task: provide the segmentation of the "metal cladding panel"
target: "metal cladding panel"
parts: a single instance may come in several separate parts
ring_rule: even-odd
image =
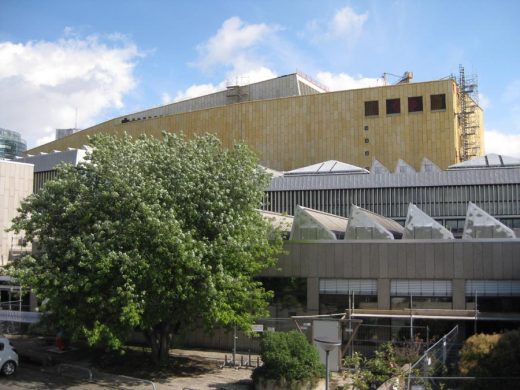
[[[320,279],[320,286],[319,288],[320,294],[347,294],[351,292],[362,295],[377,295],[377,279]]]
[[[434,172],[422,172],[399,174],[326,174],[291,176],[284,176],[273,178],[267,191],[279,191],[329,189],[381,188],[416,187],[425,187],[496,184],[516,183],[520,182],[520,167],[508,168],[475,169]]]
[[[299,96],[296,74],[290,74],[272,79],[262,81],[250,84],[245,80],[236,80],[235,86],[230,86],[225,90],[202,96],[187,99],[161,106],[152,108],[134,113],[128,114],[120,118],[125,118],[131,121],[137,119],[144,119],[153,117],[170,115],[212,108],[247,101],[264,100],[295,96]]]
[[[72,150],[60,151],[62,152],[57,151],[52,153],[45,153],[33,156],[31,155],[16,160],[17,162],[21,162],[33,164],[35,173],[55,170],[58,164],[65,163],[76,165],[83,160],[87,151],[83,149],[70,149]]]
[[[520,280],[467,280],[465,286],[465,290],[466,296],[475,296],[473,295],[482,296],[520,296]]]
[[[391,296],[430,296],[451,297],[452,295],[452,280],[391,280]]]

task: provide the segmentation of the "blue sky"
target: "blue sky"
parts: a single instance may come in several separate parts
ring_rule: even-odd
[[[459,64],[465,65],[466,74],[478,74],[480,101],[485,110],[486,150],[520,157],[520,26],[517,21],[520,10],[519,1],[403,1],[213,1],[111,0],[54,1],[0,0],[0,127],[18,130],[27,140],[30,147],[53,140],[55,128],[79,127],[84,128],[119,115],[224,88],[227,81],[251,82],[300,70],[335,90],[376,85],[384,72],[400,75],[405,71],[413,71],[415,82],[437,79],[458,73]]]

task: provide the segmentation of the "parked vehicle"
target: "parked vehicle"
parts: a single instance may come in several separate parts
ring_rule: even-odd
[[[2,375],[7,376],[13,375],[15,373],[19,363],[18,355],[16,351],[9,340],[4,337],[0,337],[0,371]]]

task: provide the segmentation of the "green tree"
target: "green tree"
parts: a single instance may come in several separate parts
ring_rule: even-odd
[[[14,275],[21,283],[31,286],[40,300],[44,300],[55,324],[73,337],[86,337],[89,343],[119,348],[132,328],[145,332],[156,361],[165,361],[173,337],[191,324],[202,322],[208,329],[215,324],[234,325],[247,329],[256,318],[267,314],[266,299],[272,295],[252,278],[261,270],[273,265],[281,247],[279,236],[271,234],[270,226],[255,209],[259,207],[269,178],[257,164],[257,157],[242,143],[225,151],[214,136],[201,136],[188,141],[182,136],[165,134],[164,139],[98,136],[90,141],[93,147],[84,164],[60,166],[57,180],[49,181],[42,191],[29,197],[22,203],[19,216],[12,222],[14,231],[24,230],[29,241],[34,242],[40,249],[15,265]]]

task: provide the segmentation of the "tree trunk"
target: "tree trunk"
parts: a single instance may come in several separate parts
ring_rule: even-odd
[[[152,357],[153,361],[157,364],[164,364],[167,362],[169,355],[169,350],[171,338],[171,328],[169,324],[163,322],[156,325],[151,329],[145,331],[145,334],[152,351]]]

